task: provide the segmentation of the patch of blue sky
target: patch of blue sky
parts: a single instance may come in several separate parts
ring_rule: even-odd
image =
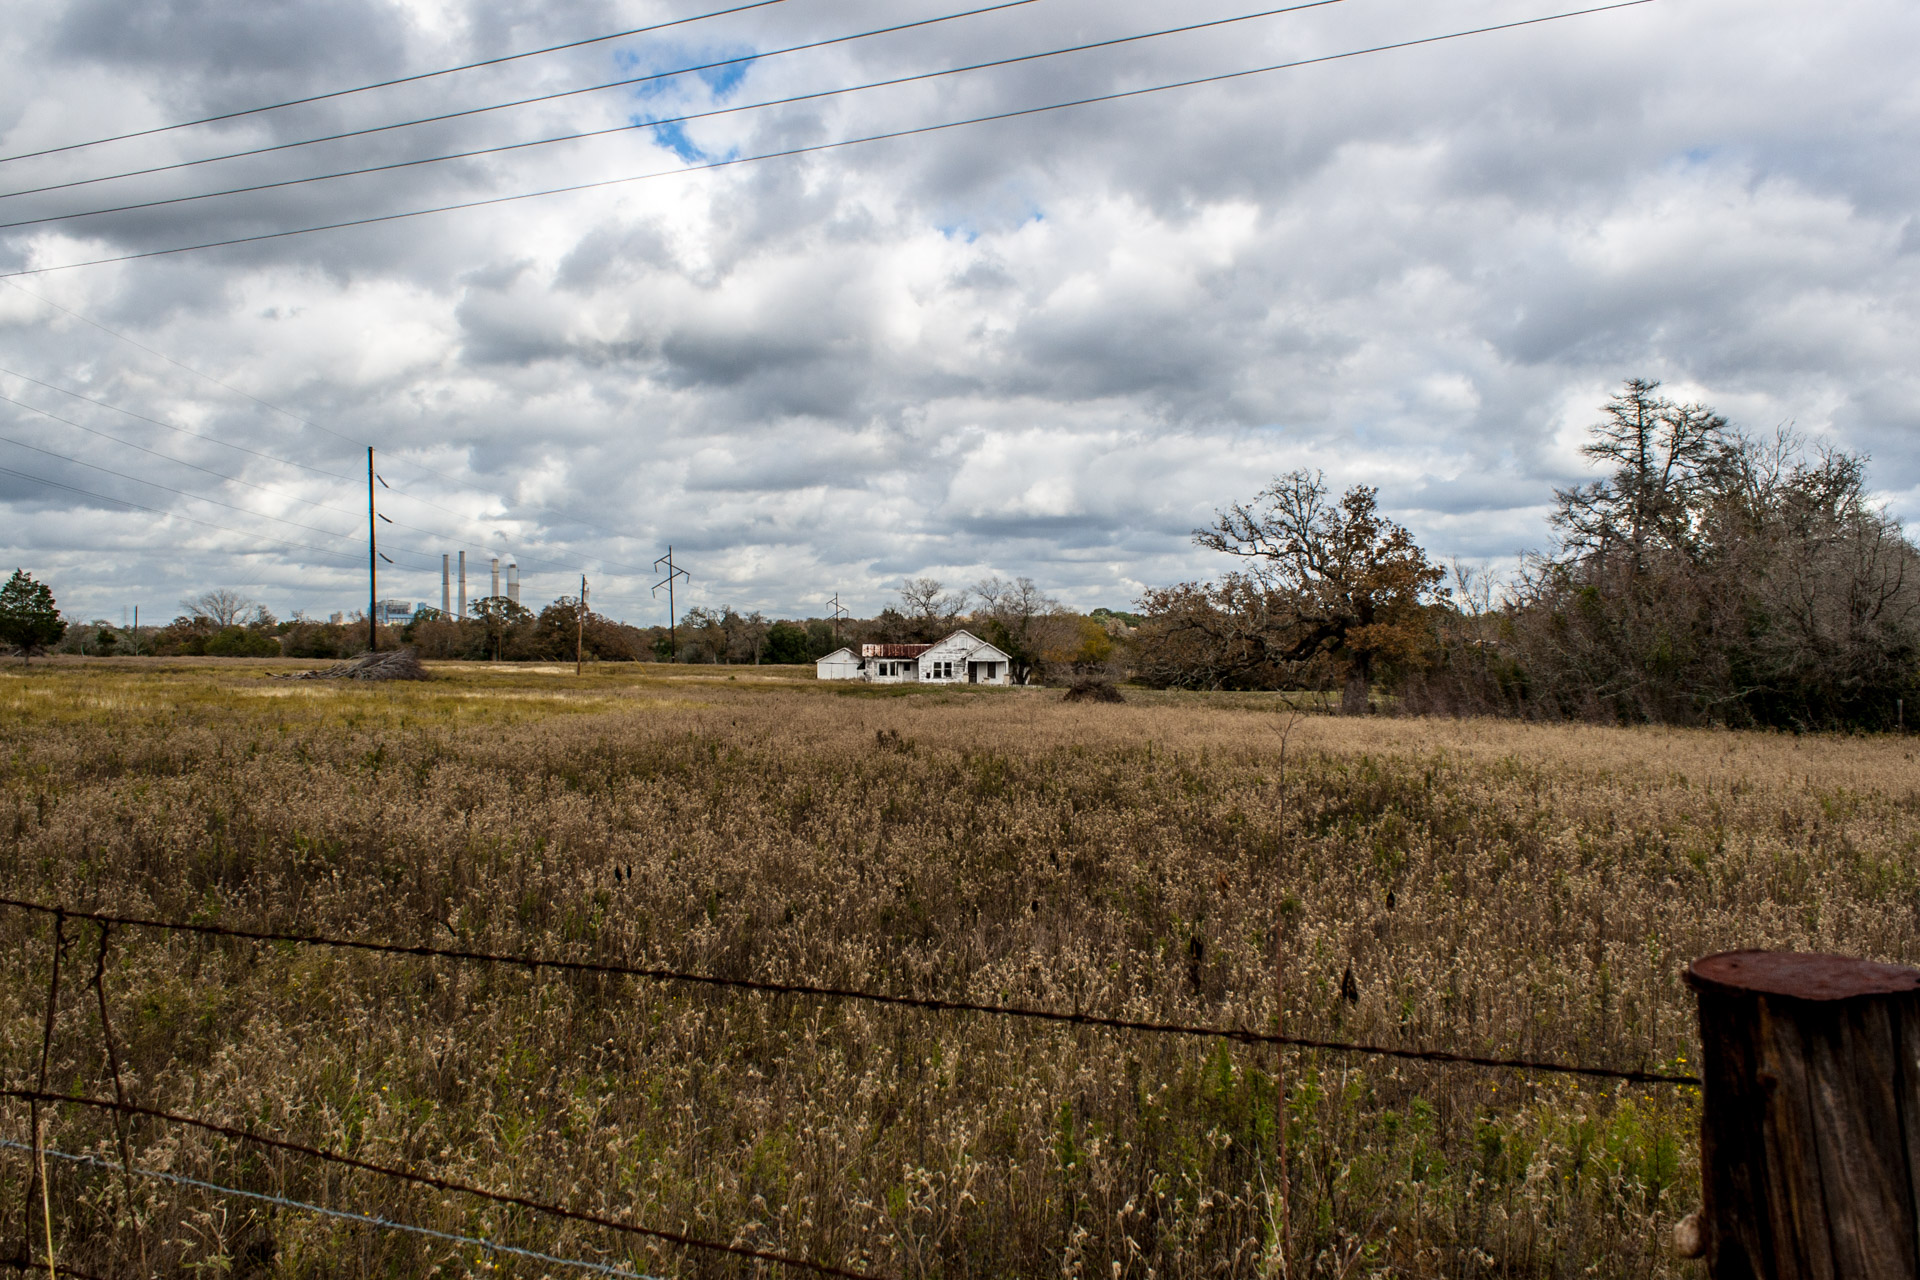
[[[644,54],[636,51],[615,51],[613,58],[620,75],[627,78],[645,75],[660,75],[685,67],[703,67],[695,75],[703,82],[714,99],[723,102],[740,86],[759,55],[753,48],[744,46],[688,46],[674,45],[647,50]],[[646,98],[673,91],[682,77],[670,76],[632,87],[635,98]]]
[[[687,133],[684,124],[676,123],[660,124],[653,129],[653,137],[656,142],[671,151],[683,161],[690,164],[707,162],[724,157],[711,155],[698,146]],[[634,123],[645,123],[639,119]]]

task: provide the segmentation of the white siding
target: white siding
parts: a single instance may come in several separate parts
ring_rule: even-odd
[[[860,659],[849,649],[844,647],[817,660],[816,673],[818,679],[863,679]]]
[[[1001,685],[1010,684],[1010,660],[1005,653],[964,631],[958,631],[940,641],[922,655],[919,661],[921,679],[937,683],[971,683]]]

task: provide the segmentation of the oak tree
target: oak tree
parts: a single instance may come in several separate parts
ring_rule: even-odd
[[[1262,597],[1266,652],[1281,661],[1299,663],[1324,655],[1344,669],[1343,713],[1365,713],[1371,684],[1381,663],[1416,656],[1427,640],[1425,604],[1447,596],[1442,569],[1432,564],[1406,528],[1378,513],[1374,487],[1354,485],[1335,503],[1321,473],[1301,469],[1277,478],[1250,503],[1234,503],[1207,528],[1194,531],[1196,543],[1248,562],[1246,576]]]

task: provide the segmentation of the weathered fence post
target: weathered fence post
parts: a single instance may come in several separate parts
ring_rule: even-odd
[[[1685,976],[1698,997],[1703,1058],[1702,1159],[1703,1196],[1698,1239],[1713,1280],[1920,1280],[1920,1004],[1920,970],[1837,956],[1739,950],[1696,959]]]

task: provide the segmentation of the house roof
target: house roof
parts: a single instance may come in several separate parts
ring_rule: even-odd
[[[926,644],[863,644],[861,656],[869,658],[906,659],[917,658],[934,646]]]
[[[834,651],[823,656],[815,661],[820,662],[824,662],[845,655],[850,658],[855,656],[850,647],[843,646]]]

